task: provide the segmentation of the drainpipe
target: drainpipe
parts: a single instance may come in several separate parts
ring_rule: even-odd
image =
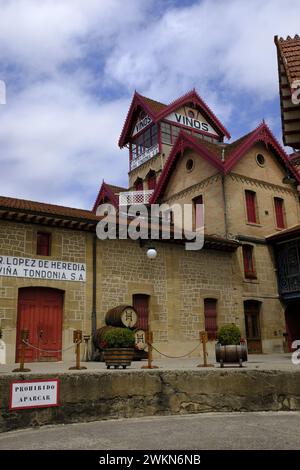
[[[93,357],[95,352],[95,348],[93,339],[96,332],[97,324],[97,318],[96,305],[97,299],[96,295],[97,283],[97,238],[96,234],[94,234],[93,239],[93,250],[92,254],[93,264],[93,277],[92,298],[92,304],[91,325],[92,353],[92,359]]]
[[[221,177],[222,187],[222,191],[224,210],[224,214],[225,232],[225,237],[228,238],[228,223],[227,216],[228,214],[227,209],[227,205],[225,187],[225,175],[222,175]]]

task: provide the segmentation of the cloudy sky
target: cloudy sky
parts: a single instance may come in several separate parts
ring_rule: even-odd
[[[0,106],[0,194],[90,209],[102,180],[127,186],[128,157],[126,150],[118,150],[117,142],[134,90],[153,98],[167,103],[195,87],[235,138],[252,129],[264,118],[278,138],[281,139],[276,52],[273,37],[299,34],[300,0],[146,0],[0,0],[0,80],[5,81],[7,89],[7,104]]]

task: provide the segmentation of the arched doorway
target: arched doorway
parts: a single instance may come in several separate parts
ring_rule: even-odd
[[[300,340],[300,301],[296,302],[292,302],[287,305],[285,312],[285,316],[286,328],[288,344],[289,351],[292,351],[292,343],[296,340]]]
[[[247,341],[248,351],[250,353],[262,353],[261,331],[260,320],[260,316],[261,302],[253,300],[248,300],[244,302],[245,325]]]
[[[63,304],[64,292],[60,290],[56,289],[40,287],[19,288],[16,348],[16,361],[19,362],[20,344],[20,331],[24,329],[29,329],[29,343],[39,349],[30,348],[26,348],[25,362],[46,361],[57,361],[61,360],[61,352],[59,352],[62,346],[62,330]]]

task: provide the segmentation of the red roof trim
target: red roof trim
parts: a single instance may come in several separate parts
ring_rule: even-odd
[[[132,101],[132,102],[128,111],[122,131],[119,140],[118,144],[121,149],[126,143],[126,139],[128,134],[130,130],[131,122],[134,111],[136,110],[138,106],[141,106],[148,114],[152,119],[154,121],[156,121],[156,117],[155,115],[144,100],[143,99],[143,98],[140,94],[135,91]]]
[[[251,133],[249,135],[232,153],[224,164],[224,169],[226,174],[230,172],[235,165],[245,153],[253,144],[260,141],[264,142],[266,146],[271,145],[276,152],[283,161],[290,171],[296,178],[300,183],[299,176],[292,165],[288,156],[271,131],[264,121]]]
[[[115,208],[118,208],[119,204],[119,202],[117,198],[108,185],[103,181],[98,194],[92,210],[95,213],[99,205],[100,199],[103,197],[107,197],[112,204],[113,204]]]
[[[169,114],[179,107],[188,101],[191,101],[199,105],[204,112],[208,118],[208,120],[211,120],[217,129],[225,136],[229,139],[231,138],[231,135],[218,119],[209,107],[198,94],[195,89],[193,89],[181,97],[177,99],[170,104],[163,110],[157,115],[157,119],[161,119]]]
[[[190,148],[201,154],[206,160],[217,168],[221,172],[223,172],[223,165],[219,158],[200,143],[195,141],[192,136],[187,134],[181,130],[171,151],[162,173],[160,177],[156,188],[150,200],[150,204],[154,204],[156,202],[166,186],[170,174],[173,168],[176,163],[178,153],[183,152],[186,148]]]
[[[176,161],[177,154],[184,151],[186,147],[193,149],[197,152],[218,169],[223,174],[228,174],[237,163],[243,156],[255,143],[260,141],[264,142],[266,146],[270,145],[282,160],[296,180],[296,181],[300,183],[300,176],[292,164],[288,156],[264,121],[253,131],[247,137],[239,146],[234,149],[225,162],[222,162],[218,156],[199,143],[194,140],[193,136],[180,131],[176,142],[171,151],[160,178],[157,186],[150,201],[150,204],[156,203],[159,197],[162,193],[167,185],[168,179]]]
[[[195,89],[194,89],[172,102],[161,111],[157,113],[154,113],[147,104],[143,97],[139,93],[135,92],[131,105],[128,111],[124,125],[118,143],[121,148],[126,144],[131,127],[131,122],[133,114],[137,107],[140,106],[147,112],[154,122],[158,122],[179,107],[189,101],[191,101],[198,105],[206,116],[220,132],[224,136],[230,139],[231,135],[218,119],[206,103],[201,98],[198,94]]]

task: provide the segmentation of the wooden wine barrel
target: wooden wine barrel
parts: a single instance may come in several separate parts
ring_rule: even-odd
[[[135,348],[139,350],[140,351],[144,351],[147,349],[146,332],[145,330],[141,329],[136,329],[135,331],[134,329],[135,341]]]
[[[101,343],[103,336],[105,333],[113,328],[112,326],[104,326],[98,329],[97,329],[93,338],[94,346],[98,349],[102,349],[101,347]]]
[[[128,348],[109,348],[104,351],[104,358],[106,365],[108,369],[112,366],[116,368],[121,367],[125,368],[130,365],[133,358],[134,353],[134,349]]]
[[[109,310],[106,314],[105,319],[106,325],[110,326],[123,327],[134,328],[137,322],[138,318],[137,313],[133,307],[128,305],[120,305],[116,307]]]
[[[238,363],[242,368],[242,363],[247,361],[247,348],[246,343],[242,343],[238,345],[222,345],[218,342],[216,345],[216,361],[219,362],[221,367],[223,367],[224,363]]]

